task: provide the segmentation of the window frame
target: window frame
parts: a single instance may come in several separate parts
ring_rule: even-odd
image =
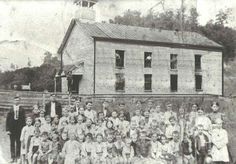
[[[202,85],[203,83],[203,79],[201,74],[195,74],[195,91],[197,92],[199,92],[203,91]],[[200,88],[198,88],[197,82],[198,84],[197,80],[197,77],[201,77],[200,80],[201,84],[200,82]]]
[[[173,92],[178,92],[178,75],[176,74],[171,74],[170,77],[170,91]],[[171,89],[173,88],[172,85],[173,87],[172,83],[173,84],[172,80],[173,82],[172,77],[173,77],[176,76],[176,90]]]
[[[152,68],[152,56],[152,52],[144,52],[144,68]],[[151,58],[151,60],[148,61],[147,58],[149,55]],[[150,61],[150,65],[149,63]]]
[[[198,54],[195,54],[194,57],[194,67],[196,72],[203,70],[202,69],[202,55]],[[199,57],[200,61],[198,63],[197,60],[196,61],[197,57]]]
[[[152,92],[152,74],[144,74],[144,91],[147,92]],[[146,86],[149,85],[151,85],[149,87],[151,88],[149,89],[148,90]],[[151,79],[150,80],[150,81],[147,80]]]
[[[115,91],[118,92],[125,92],[125,78],[124,73],[116,73],[115,75],[116,79],[115,84]],[[123,84],[123,89],[119,89],[118,86],[117,86],[120,81],[124,81],[122,82]],[[120,78],[119,80],[117,79]]]
[[[118,69],[123,69],[125,66],[125,51],[123,50],[115,50],[115,67]],[[116,54],[121,55],[123,56],[121,57],[120,55],[121,59],[120,58],[121,62],[120,60],[120,66],[117,61],[118,60]],[[122,52],[122,54],[119,53]]]
[[[178,54],[170,54],[170,70],[177,70],[178,68]],[[175,61],[176,62],[175,67],[176,68],[172,68],[173,62]],[[175,57],[177,58],[173,61],[172,61],[174,56]]]

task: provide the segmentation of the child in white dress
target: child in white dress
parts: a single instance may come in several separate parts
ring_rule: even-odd
[[[77,163],[75,162],[80,160],[80,154],[81,152],[80,145],[76,139],[75,141],[76,137],[75,133],[69,133],[69,140],[65,142],[65,143],[62,150],[61,156],[64,156],[65,159],[64,164],[76,164],[74,163]]]
[[[21,132],[21,135],[20,139],[21,143],[21,156],[22,164],[26,163],[26,160],[29,148],[29,143],[28,145],[30,137],[33,136],[35,128],[34,127],[32,124],[32,119],[31,117],[27,117],[26,120],[26,126],[24,126]]]

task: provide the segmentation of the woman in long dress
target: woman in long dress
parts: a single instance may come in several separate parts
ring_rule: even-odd
[[[212,161],[215,163],[220,163],[220,164],[224,163],[228,163],[229,161],[229,155],[227,146],[228,142],[228,134],[226,130],[222,128],[222,121],[221,119],[217,119],[215,129],[212,130],[212,141],[213,145],[211,154],[212,156]]]

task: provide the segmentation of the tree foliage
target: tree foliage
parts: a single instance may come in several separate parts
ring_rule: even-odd
[[[192,8],[187,16],[184,8],[183,13],[183,18],[182,16],[183,24],[183,29],[186,31],[192,31],[197,32],[204,35],[210,39],[220,44],[224,47],[223,53],[224,55],[224,59],[226,62],[230,59],[234,58],[236,55],[236,30],[231,28],[227,27],[228,20],[230,17],[231,11],[230,9],[224,10],[226,11],[220,10],[216,15],[215,20],[210,20],[205,26],[199,25],[198,19],[199,15],[197,12],[196,8]],[[110,20],[110,23],[137,26],[153,28],[158,28],[168,30],[173,30],[180,29],[181,25],[181,14],[180,10],[175,11],[169,10],[162,13],[156,13],[150,12],[146,15],[142,15],[142,13],[138,11],[127,10],[123,16],[117,16],[112,20]]]
[[[22,85],[26,85],[30,83],[31,83],[31,89],[34,91],[45,91],[43,90],[53,91],[54,89],[54,78],[56,73],[60,68],[60,61],[56,58],[58,57],[53,57],[52,53],[46,52],[48,53],[45,53],[44,63],[39,67],[33,67],[29,68],[29,67],[18,69],[14,71],[9,71],[1,73],[0,74],[0,87],[6,89],[13,89],[15,84],[16,85],[18,86],[17,89],[20,89],[21,84]]]

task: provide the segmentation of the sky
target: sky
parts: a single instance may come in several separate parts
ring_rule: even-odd
[[[73,0],[1,0],[0,3],[0,59],[0,70],[8,70],[11,63],[18,65],[20,67],[25,67],[30,59],[32,66],[37,66],[42,64],[44,51],[49,51],[53,53],[56,53],[59,46],[70,23],[71,19],[75,17],[74,13],[78,8],[73,4]],[[144,14],[157,3],[161,0],[99,0],[95,7],[96,15],[96,21],[100,22],[104,20],[107,21],[117,15],[121,15],[128,9],[141,11]],[[232,15],[236,15],[236,0],[184,0],[184,4],[189,8],[193,6],[196,7],[200,15],[199,22],[204,25],[208,20],[213,19],[218,11],[222,9],[223,10],[227,8],[232,8]],[[165,10],[170,10],[180,8],[181,0],[164,0],[164,5],[158,5],[152,10],[161,12]],[[236,28],[236,23],[234,17],[232,17],[228,26]]]

